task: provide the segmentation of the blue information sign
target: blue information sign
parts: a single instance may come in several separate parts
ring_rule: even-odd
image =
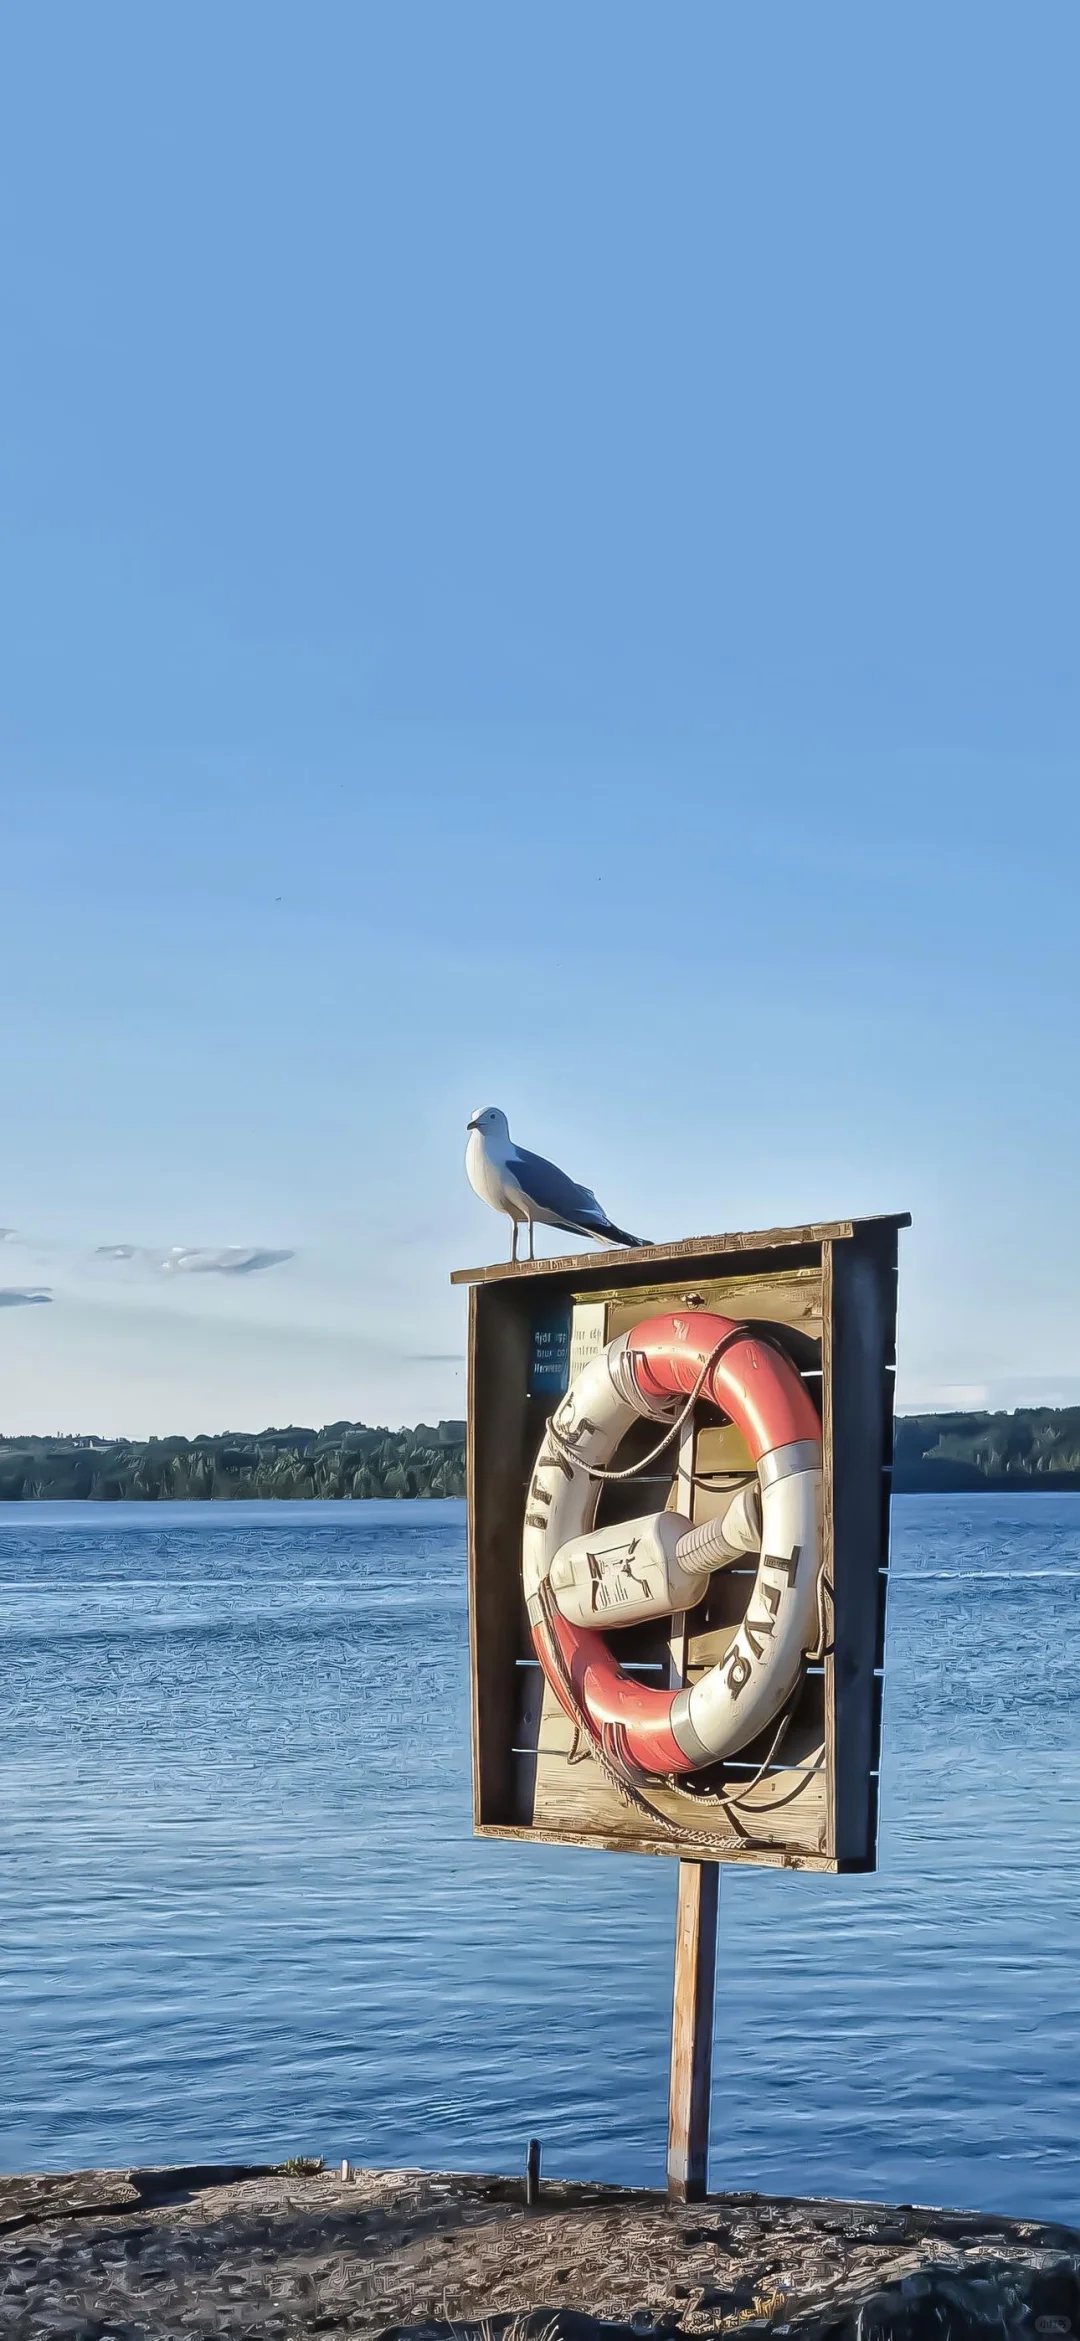
[[[571,1303],[562,1300],[548,1302],[539,1307],[533,1316],[528,1393],[530,1397],[563,1395],[568,1385],[571,1320]]]

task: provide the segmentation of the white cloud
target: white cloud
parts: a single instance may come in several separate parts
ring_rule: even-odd
[[[162,1269],[170,1273],[217,1273],[229,1275],[246,1275],[280,1264],[294,1257],[292,1250],[257,1247],[226,1247],[214,1249],[175,1246],[159,1261]]]
[[[253,1246],[204,1247],[174,1245],[164,1251],[122,1243],[96,1247],[95,1257],[102,1260],[125,1263],[137,1261],[154,1270],[171,1275],[201,1273],[241,1276],[256,1273],[292,1259],[295,1255],[292,1250]]]

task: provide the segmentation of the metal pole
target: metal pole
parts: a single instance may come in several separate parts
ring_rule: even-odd
[[[679,1859],[675,1954],[667,2168],[668,2194],[675,2201],[701,2200],[707,2192],[716,1947],[720,1871],[717,1863]]]

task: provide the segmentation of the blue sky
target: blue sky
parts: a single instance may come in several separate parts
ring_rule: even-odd
[[[464,1120],[478,1103],[503,1104],[516,1134],[594,1185],[613,1216],[653,1237],[904,1208],[900,1394],[907,1405],[1080,1399],[1077,813],[1077,15],[1070,5],[647,6],[345,5],[23,5],[0,29],[5,364],[0,374],[4,1125],[0,1287],[54,1298],[0,1310],[0,1428],[144,1433],[356,1416],[396,1422],[463,1412],[464,1307],[448,1269],[499,1254],[504,1234],[463,1180]],[[171,1246],[266,1246],[295,1256],[253,1273],[172,1274],[154,1264]]]

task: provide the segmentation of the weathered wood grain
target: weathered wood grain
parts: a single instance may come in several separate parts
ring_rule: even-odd
[[[607,1776],[586,1742],[581,1742],[539,1670],[539,1681],[522,1691],[517,1739],[518,1791],[516,1802],[519,1817],[561,1834],[593,1826],[622,1841],[640,1835],[664,1837],[670,1852],[680,1852],[680,1834],[666,1836],[665,1823],[675,1832],[687,1831],[714,1852],[747,1844],[780,1845],[812,1855],[825,1851],[825,1779],[823,1735],[805,1731],[785,1764],[786,1743],[776,1765],[752,1788],[744,1776],[734,1776],[725,1793],[740,1800],[734,1810],[657,1782],[650,1782],[641,1791],[662,1819],[654,1825]]]
[[[683,2203],[703,2199],[707,2188],[719,1876],[717,1866],[683,1858],[679,1861],[676,1921],[667,2168],[668,2196]]]
[[[497,1840],[552,1845],[648,1856],[689,1858],[787,1870],[835,1873],[836,1865],[828,1856],[804,1853],[786,1844],[741,1844],[723,1848],[705,1836],[681,1838],[675,1847],[667,1837],[640,1835],[614,1835],[600,1828],[561,1828],[515,1823],[485,1825],[477,1834]]]
[[[522,1279],[531,1281],[548,1276],[582,1275],[589,1279],[590,1289],[597,1280],[611,1279],[611,1269],[634,1273],[658,1264],[799,1247],[816,1249],[825,1239],[850,1237],[856,1226],[895,1229],[911,1225],[910,1214],[887,1214],[856,1222],[848,1220],[750,1232],[734,1232],[688,1237],[671,1244],[609,1250],[599,1257],[595,1251],[543,1260],[496,1263],[453,1271],[450,1280],[452,1284],[484,1284]]]
[[[665,1284],[610,1296],[608,1319],[609,1339],[628,1329],[644,1315],[686,1302],[691,1288],[694,1307],[725,1316],[787,1327],[812,1344],[820,1343],[822,1327],[820,1266],[771,1273],[699,1277],[673,1300],[670,1278]]]
[[[538,1754],[532,1826],[559,1835],[594,1829],[623,1846],[645,1839],[675,1855],[698,1848],[713,1857],[750,1856],[770,1847],[796,1854],[825,1855],[825,1770],[770,1774],[731,1812],[650,1783],[647,1789],[648,1800],[662,1818],[654,1824],[635,1807],[624,1807],[589,1756],[571,1772]]]

